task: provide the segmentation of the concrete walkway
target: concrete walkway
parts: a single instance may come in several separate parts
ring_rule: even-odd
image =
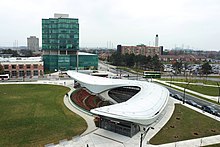
[[[73,86],[69,87],[70,88],[72,89],[68,92],[68,96],[64,96],[64,103],[67,108],[73,112],[79,115],[87,122],[87,126],[88,126],[86,131],[82,134],[80,135],[83,136],[97,129],[94,122],[94,117],[91,115],[86,114],[79,110],[75,107],[74,106],[71,101],[70,98],[71,93],[76,89],[74,89],[71,87]]]

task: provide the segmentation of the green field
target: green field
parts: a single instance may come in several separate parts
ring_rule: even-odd
[[[182,105],[176,103],[174,112],[172,116],[165,126],[150,140],[151,145],[152,144],[161,144],[174,142],[178,141],[191,139],[198,138],[215,135],[219,135],[220,133],[220,122],[219,122],[193,110]]]
[[[207,80],[202,78],[200,79],[187,78],[189,79],[183,78],[174,78],[173,76],[172,81],[181,82],[185,82],[189,83],[187,82],[194,83],[201,83],[209,85],[217,85],[217,82],[215,81]],[[167,81],[171,81],[171,80],[170,76],[169,78],[162,78],[159,80]],[[219,83],[220,85],[220,82]]]
[[[60,86],[48,85],[0,85],[0,146],[42,146],[49,143],[56,143],[60,140],[64,139],[68,139],[76,135],[80,134],[85,130],[87,126],[85,121],[79,116],[73,113],[66,108],[63,102],[63,98],[65,94],[69,89],[65,87]]]
[[[187,88],[187,89],[200,93],[211,96],[218,96],[219,92],[219,91],[218,87],[212,87],[200,85],[193,85],[189,84]],[[185,88],[187,84],[173,83],[171,84],[176,85],[184,88],[184,86]]]

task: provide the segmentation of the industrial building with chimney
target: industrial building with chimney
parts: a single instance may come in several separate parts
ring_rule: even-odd
[[[158,55],[158,56],[163,54],[163,46],[159,46],[159,40],[158,33],[155,38],[155,46],[148,46],[141,44],[142,45],[132,46],[126,46],[118,45],[117,48],[117,52],[118,52],[124,55],[127,54],[131,54],[133,53],[135,55],[153,56]]]

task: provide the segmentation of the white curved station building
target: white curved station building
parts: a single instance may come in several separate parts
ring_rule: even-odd
[[[99,95],[102,99],[106,101],[110,101],[113,105],[105,106],[101,107],[90,110],[90,112],[100,117],[100,127],[118,133],[131,137],[139,131],[140,129],[139,125],[150,125],[159,117],[161,113],[166,107],[168,101],[169,95],[169,91],[165,88],[159,85],[150,82],[142,81],[131,80],[119,79],[112,79],[92,76],[72,71],[69,71],[66,73],[81,85],[81,87],[84,87],[94,94]]]

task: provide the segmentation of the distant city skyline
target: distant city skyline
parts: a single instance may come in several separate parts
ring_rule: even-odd
[[[220,20],[216,19],[220,17],[220,1],[216,0],[209,1],[205,0],[169,0],[165,1],[161,0],[150,1],[144,0],[138,0],[134,1],[130,0],[113,0],[109,1],[97,0],[83,0],[79,1],[75,0],[65,0],[61,1],[55,0],[49,0],[45,1],[41,0],[23,0],[17,1],[13,0],[1,1],[0,10],[1,21],[0,26],[1,31],[0,36],[0,46],[7,46],[11,47],[16,46],[27,46],[27,36],[35,36],[39,38],[39,45],[42,46],[42,34],[41,26],[42,18],[53,18],[54,13],[60,13],[69,14],[69,18],[78,18],[80,27],[80,47],[101,47],[116,48],[118,44],[125,45],[135,45],[142,44],[154,46],[155,34],[159,34],[159,46],[163,46],[170,49],[177,47],[190,48],[197,50],[220,50],[219,40],[220,32]]]

